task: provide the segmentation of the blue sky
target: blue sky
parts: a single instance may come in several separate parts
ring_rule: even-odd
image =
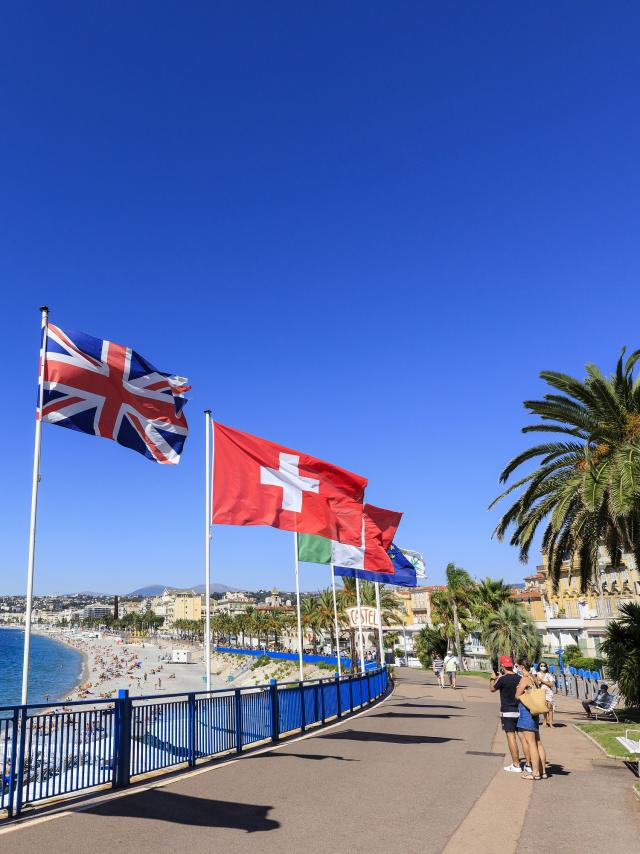
[[[6,7],[0,36],[2,216],[0,274],[4,292],[5,401],[0,574],[2,592],[22,592],[25,587],[39,304],[49,304],[52,322],[132,346],[161,369],[190,376],[190,435],[179,467],[157,466],[113,443],[45,425],[35,592],[81,589],[125,592],[146,583],[194,584],[202,579],[203,408],[210,406],[220,421],[318,456],[369,477],[369,501],[405,512],[398,541],[425,554],[430,582],[437,583],[451,559],[477,576],[488,574],[516,581],[526,573],[512,547],[490,540],[498,514],[487,512],[502,464],[528,442],[518,431],[527,420],[521,401],[543,392],[537,373],[546,367],[581,374],[587,360],[611,370],[621,345],[639,346],[639,218],[638,11],[634,4],[576,4],[294,3],[43,4]],[[218,527],[214,537],[213,579],[242,587],[293,587],[291,535],[276,530]],[[325,584],[322,568],[303,567],[303,588]]]

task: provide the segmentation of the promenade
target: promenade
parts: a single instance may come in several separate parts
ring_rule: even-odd
[[[467,854],[525,854],[556,850],[583,852],[636,850],[640,833],[640,805],[632,793],[630,772],[609,766],[600,751],[569,725],[577,716],[576,702],[559,698],[558,728],[542,730],[553,775],[548,781],[530,783],[503,771],[506,743],[497,726],[497,700],[484,679],[460,677],[458,691],[438,689],[431,674],[401,669],[392,696],[360,716],[271,750],[212,767],[202,768],[122,794],[104,796],[0,830],[0,852],[64,854],[112,852],[118,845],[137,852],[266,852],[345,852],[381,852]]]

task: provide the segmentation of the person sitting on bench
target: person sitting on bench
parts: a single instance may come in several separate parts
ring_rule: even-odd
[[[590,701],[581,701],[586,714],[590,718],[594,717],[591,712],[592,707],[599,709],[607,708],[614,700],[614,697],[608,693],[608,685],[605,683],[601,683],[598,689],[597,695]]]

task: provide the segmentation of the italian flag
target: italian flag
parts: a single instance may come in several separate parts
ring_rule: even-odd
[[[302,561],[337,566],[374,572],[394,573],[393,564],[387,553],[395,536],[402,514],[397,512],[380,508],[365,503],[363,515],[363,538],[360,546],[350,546],[319,536],[298,534],[298,558]]]

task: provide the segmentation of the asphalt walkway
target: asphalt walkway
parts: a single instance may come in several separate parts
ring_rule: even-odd
[[[138,790],[78,805],[53,815],[43,815],[9,830],[0,830],[0,852],[62,854],[107,853],[121,846],[141,854],[167,852],[235,854],[239,852],[345,854],[351,852],[419,854],[521,854],[557,850],[586,852],[638,850],[640,831],[640,803],[632,796],[630,772],[592,763],[602,757],[595,747],[570,726],[572,710],[559,713],[559,728],[543,731],[554,775],[547,781],[532,783],[503,772],[505,743],[497,727],[497,699],[488,692],[488,682],[472,677],[460,678],[458,691],[438,689],[431,674],[401,670],[394,693],[386,701],[358,717],[264,753],[194,772]]]

